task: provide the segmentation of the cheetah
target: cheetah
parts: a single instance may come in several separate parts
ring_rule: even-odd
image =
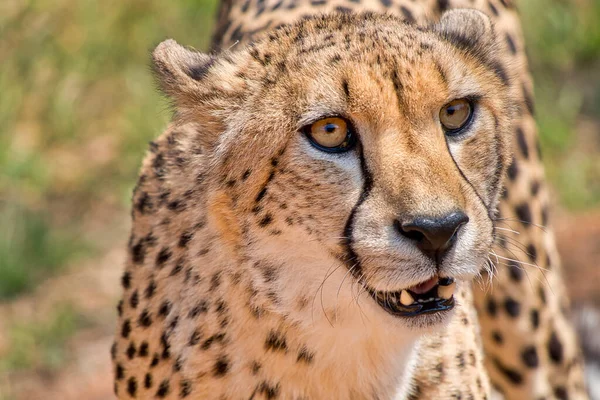
[[[151,55],[157,80],[176,110],[170,126],[150,147],[133,196],[132,223],[115,344],[112,348],[116,395],[121,399],[491,399],[586,399],[582,363],[577,341],[566,317],[569,302],[560,275],[559,259],[548,223],[548,199],[536,136],[532,92],[515,5],[507,0],[225,0],[221,3],[212,54],[204,54],[166,39]]]

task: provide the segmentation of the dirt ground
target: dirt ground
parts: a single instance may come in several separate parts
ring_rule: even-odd
[[[114,399],[112,392],[112,375],[109,352],[114,326],[115,314],[114,307],[120,294],[119,280],[125,255],[124,246],[127,234],[127,227],[119,227],[115,233],[117,246],[106,251],[103,257],[73,267],[72,272],[48,281],[32,295],[11,303],[0,306],[0,354],[7,349],[6,332],[8,325],[18,320],[41,320],[57,305],[71,302],[78,305],[84,314],[92,316],[95,322],[90,328],[79,330],[67,343],[67,362],[60,368],[52,370],[43,369],[14,372],[6,376],[0,376],[0,400],[59,400],[101,400]],[[575,215],[557,213],[554,225],[560,250],[562,255],[566,279],[574,304],[594,304],[600,307],[600,292],[596,287],[600,274],[596,259],[600,261],[600,212]]]

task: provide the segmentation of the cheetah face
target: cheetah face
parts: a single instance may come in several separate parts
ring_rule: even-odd
[[[339,297],[359,298],[370,313],[420,326],[439,323],[454,304],[453,292],[457,281],[471,280],[483,267],[493,240],[493,217],[509,155],[509,134],[512,109],[509,78],[495,55],[495,39],[489,19],[473,9],[447,12],[437,26],[425,28],[412,26],[388,16],[358,15],[320,17],[279,29],[242,50],[213,57],[187,50],[171,41],[161,44],[154,53],[155,66],[164,89],[176,101],[178,123],[196,126],[197,135],[189,138],[190,146],[201,147],[203,172],[214,200],[209,204],[221,233],[231,247],[259,260],[252,265],[269,265],[270,279],[254,270],[259,291],[277,294],[277,310],[288,315],[300,312],[293,307],[296,298],[321,291],[321,302],[340,304]],[[331,275],[334,285],[325,284]]]

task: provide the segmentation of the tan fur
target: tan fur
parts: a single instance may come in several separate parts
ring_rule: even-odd
[[[535,140],[535,128],[523,98],[523,87],[530,91],[517,20],[510,4],[463,1],[450,4],[491,11],[492,20],[474,11],[442,12],[451,5],[443,1],[342,3],[356,11],[385,11],[420,24],[421,28],[391,16],[340,14],[319,17],[272,30],[278,24],[296,21],[303,13],[339,11],[340,2],[270,1],[222,4],[217,55],[204,55],[167,40],[152,55],[159,83],[177,107],[173,123],[151,148],[134,194],[133,223],[117,336],[113,350],[118,398],[313,399],[430,399],[490,398],[489,378],[507,398],[562,397],[562,388],[573,398],[584,398],[577,346],[558,303],[566,296],[556,267],[546,274],[551,289],[511,277],[504,258],[515,258],[510,248],[495,247],[491,260],[498,268],[493,288],[485,293],[474,279],[488,263],[488,251],[498,237],[514,238],[495,217],[504,177],[516,147],[519,176],[509,169],[508,191],[499,207],[503,217],[515,215],[513,197],[536,210],[548,200],[542,186],[531,199],[529,183],[542,181],[542,171],[536,154],[523,161],[521,137],[513,141],[515,128],[524,130],[529,147]],[[435,274],[459,279],[455,311],[430,319],[392,317],[374,302],[366,290],[394,291],[417,284]],[[439,266],[423,256],[412,243],[394,234],[393,221],[425,215],[437,217],[462,209],[470,218],[452,251]],[[319,118],[334,115],[347,117],[359,133],[360,145],[348,153],[332,155],[313,148],[300,129]],[[475,94],[479,97],[472,128],[462,140],[445,139],[437,116],[441,107],[453,99]],[[526,225],[519,240],[525,240],[557,261],[551,234]],[[522,346],[533,346],[538,365],[522,367]],[[516,56],[507,53],[506,31],[520,48]],[[504,314],[516,309],[506,302],[506,295],[518,300],[521,308],[513,318]],[[540,327],[532,330],[530,313],[540,312]],[[496,313],[488,315],[490,298],[498,302]],[[545,291],[546,305],[539,305],[538,287]],[[526,266],[529,277],[541,275],[540,271]],[[456,36],[471,39],[467,45]]]

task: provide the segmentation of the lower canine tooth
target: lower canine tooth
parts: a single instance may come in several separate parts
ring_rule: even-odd
[[[450,299],[452,296],[454,292],[456,285],[455,281],[454,283],[453,281],[450,285],[446,286],[438,286],[438,296],[441,298],[446,299]]]
[[[400,303],[406,306],[410,305],[414,303],[414,299],[410,293],[408,291],[404,290],[401,293],[400,299]]]

